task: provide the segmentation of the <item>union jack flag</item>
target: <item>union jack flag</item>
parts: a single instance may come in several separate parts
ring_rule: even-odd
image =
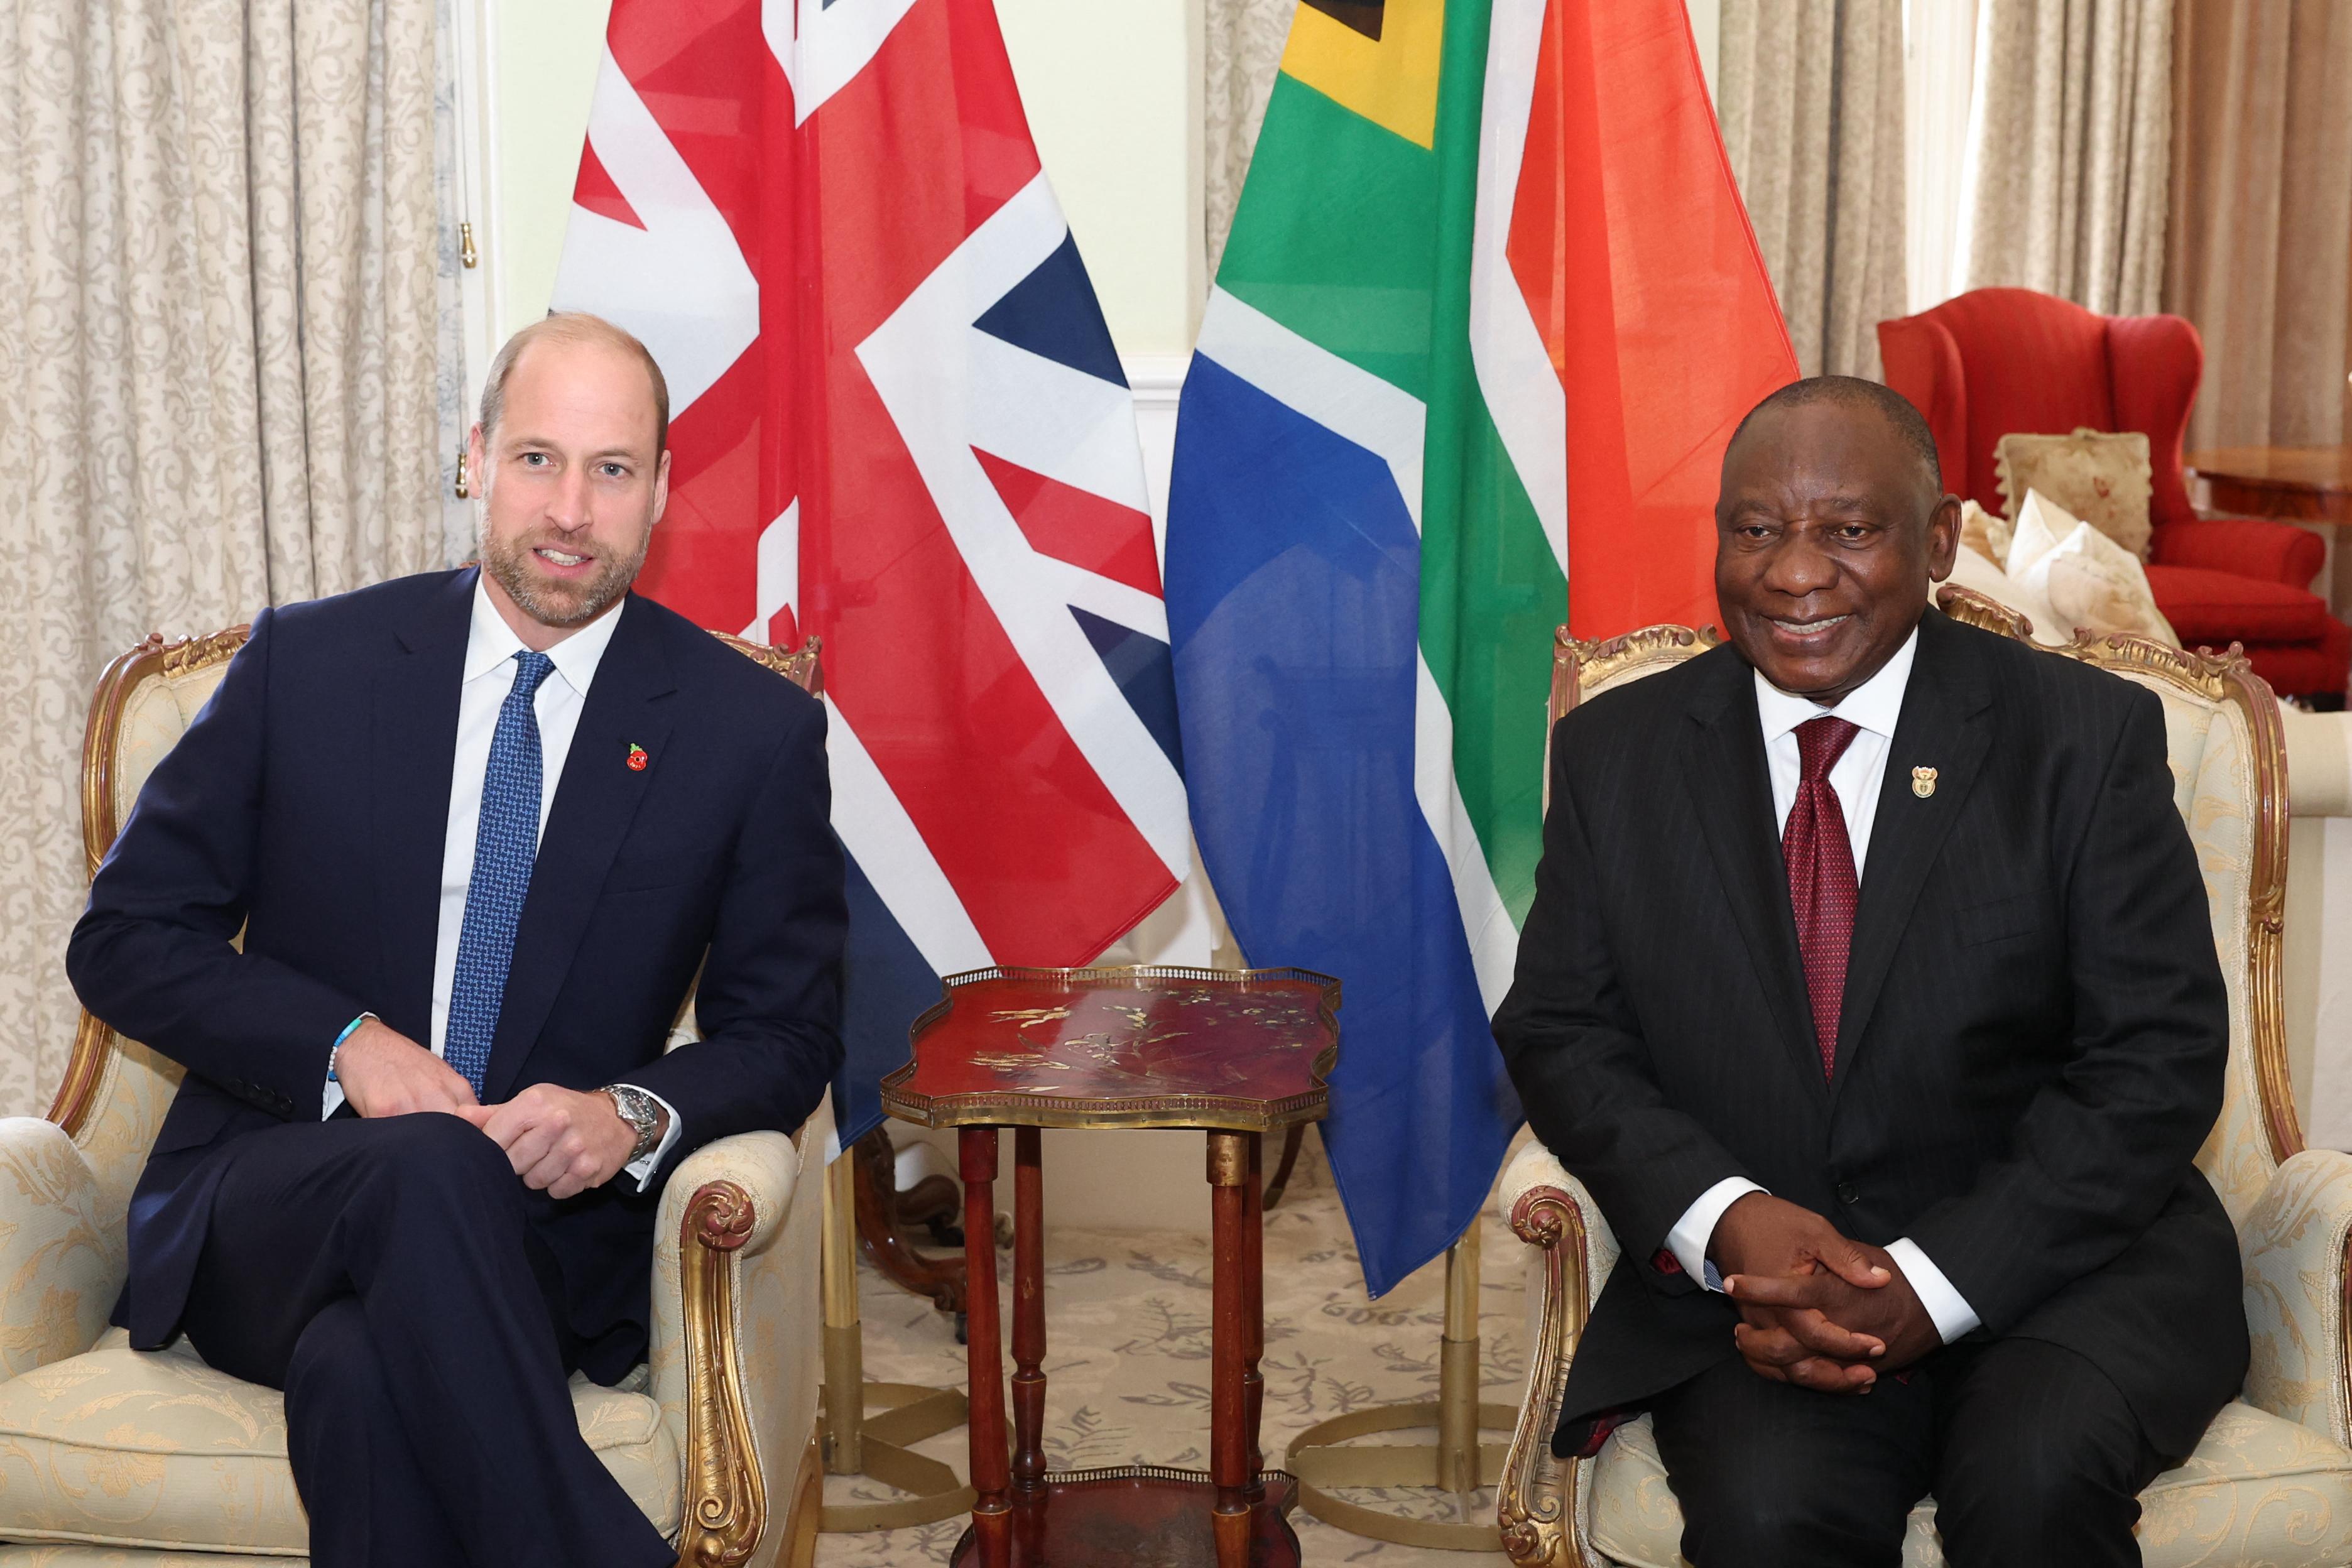
[[[1088,963],[1174,891],[1191,858],[1165,610],[1130,394],[1087,277],[1034,149],[990,0],[614,0],[555,295],[556,308],[594,310],[640,335],[663,366],[672,394],[672,489],[640,588],[705,626],[783,645],[822,636],[836,828],[852,858],[847,1080],[835,1090],[845,1144],[878,1120],[874,1078],[905,1058],[908,1024],[944,973],[993,963]]]

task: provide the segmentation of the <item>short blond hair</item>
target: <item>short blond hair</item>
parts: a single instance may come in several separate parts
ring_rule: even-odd
[[[507,341],[491,363],[481,395],[478,418],[486,447],[492,443],[502,409],[506,384],[523,350],[541,341],[599,344],[634,355],[647,374],[656,417],[656,457],[666,449],[669,408],[666,379],[654,357],[639,339],[621,327],[586,311],[555,311],[519,331]]]

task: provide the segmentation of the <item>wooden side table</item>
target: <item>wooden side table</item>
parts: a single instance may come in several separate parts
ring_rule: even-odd
[[[914,1060],[882,1080],[882,1101],[889,1114],[929,1127],[958,1127],[966,1209],[971,1479],[979,1500],[951,1562],[963,1568],[1294,1568],[1300,1550],[1287,1520],[1297,1484],[1286,1472],[1265,1470],[1258,1439],[1263,1394],[1261,1179],[1263,1134],[1322,1118],[1338,1044],[1339,982],[1304,970],[1221,971],[1150,966],[1089,970],[992,968],[947,977],[944,997],[914,1025]],[[1041,1129],[1199,1127],[1206,1131],[1214,1229],[1211,1469],[1208,1474],[1149,1466],[1052,1473],[1044,1457],[1045,1354]],[[993,1232],[993,1191],[1003,1127],[1015,1129],[1012,1434],[1009,1463]]]
[[[2352,447],[2256,447],[2213,449],[2189,454],[2184,462],[2205,482],[2210,509],[2220,513],[2343,526],[2352,525]],[[2336,534],[2327,595],[2331,608],[2341,615],[2352,605],[2352,540]]]

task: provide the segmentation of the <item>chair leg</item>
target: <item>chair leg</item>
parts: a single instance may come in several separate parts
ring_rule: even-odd
[[[941,1312],[963,1314],[967,1307],[966,1264],[963,1257],[933,1257],[919,1252],[900,1225],[895,1173],[895,1150],[887,1128],[877,1128],[854,1145],[856,1220],[861,1250],[867,1260],[890,1281],[912,1294],[929,1298]]]

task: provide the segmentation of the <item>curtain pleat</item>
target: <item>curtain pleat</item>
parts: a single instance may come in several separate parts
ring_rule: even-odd
[[[1968,287],[2019,286],[2065,298],[2105,314],[2144,314],[2157,310],[2162,288],[2170,164],[2172,0],[1982,0],[1968,155],[1965,262]]]
[[[1204,24],[1204,184],[1207,275],[1213,279],[1231,226],[1298,0],[1206,0]]]
[[[2352,320],[2347,279],[2352,279],[2352,6],[2338,0],[2276,0],[2276,4],[2227,6],[2181,2],[2174,80],[2179,119],[2173,143],[2170,263],[2163,291],[2164,308],[2194,321],[2205,342],[2205,374],[2187,438],[2189,448],[2252,445],[2324,446],[2352,440],[2345,384]]]
[[[0,616],[17,634],[0,681],[0,1111],[38,1113],[61,1078],[78,1016],[61,955],[84,893],[79,834],[79,748],[89,690],[107,661],[152,630],[182,637],[248,619],[261,605],[318,595],[435,564],[441,557],[434,397],[436,350],[433,0],[14,0],[0,17]]]
[[[1902,7],[1866,0],[1756,0],[1723,9],[1719,44],[1717,110],[1728,153],[1804,374],[1880,374],[1875,323],[1905,313],[1906,299]]]

